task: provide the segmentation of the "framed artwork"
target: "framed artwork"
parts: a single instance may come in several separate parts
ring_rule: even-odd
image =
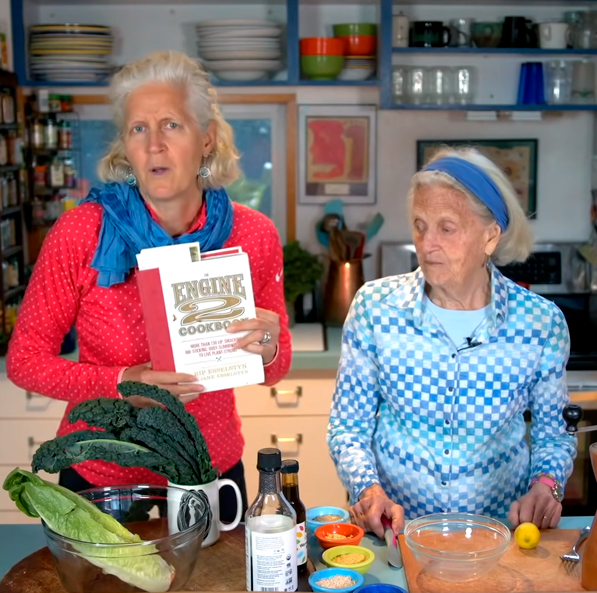
[[[367,205],[374,204],[376,200],[375,157],[376,141],[376,106],[317,106],[309,105],[299,107],[299,202],[303,204],[323,204],[332,199],[342,199],[346,204]]]
[[[464,146],[473,146],[500,167],[512,184],[519,198],[521,206],[529,218],[536,218],[537,200],[537,163],[538,143],[537,139],[514,139],[510,140],[417,140],[417,170],[421,169],[431,158],[439,148],[447,146],[457,147]]]
[[[242,95],[219,92],[218,97],[224,116],[233,129],[237,147],[240,153],[241,178],[226,189],[233,201],[243,203],[263,213],[274,221],[283,243],[296,238],[296,137],[297,133],[296,116],[296,99],[294,94],[250,94]],[[78,113],[77,130],[81,145],[80,194],[72,197],[85,197],[90,187],[97,184],[96,166],[117,133],[112,123],[107,95],[74,95],[73,100]]]

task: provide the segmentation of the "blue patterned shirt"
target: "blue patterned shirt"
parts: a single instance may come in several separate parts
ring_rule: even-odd
[[[571,473],[576,451],[576,438],[566,434],[562,411],[569,400],[564,372],[569,353],[569,333],[563,314],[553,303],[513,283],[490,265],[492,295],[489,315],[472,336],[474,347],[458,350],[424,302],[425,280],[421,269],[409,274],[379,279],[364,285],[356,295],[343,329],[342,352],[327,437],[332,458],[354,505],[363,490],[378,482],[391,499],[403,506],[407,520],[433,512],[456,511],[484,514],[499,518],[507,515],[510,505],[528,491],[531,478],[541,472],[553,473],[563,486]],[[523,413],[530,409],[532,417],[529,443]]]

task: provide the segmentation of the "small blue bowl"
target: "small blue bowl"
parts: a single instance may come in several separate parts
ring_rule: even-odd
[[[349,593],[362,586],[364,581],[363,575],[354,570],[342,568],[325,568],[312,573],[309,577],[308,581],[313,592],[320,593]],[[348,576],[354,581],[354,585],[344,588],[328,588],[320,586],[317,583],[325,578],[331,578],[338,575],[343,576]]]
[[[308,530],[312,535],[319,526],[329,523],[345,523],[350,522],[350,516],[347,510],[333,506],[320,506],[308,509],[306,513],[306,522]],[[319,517],[329,515],[342,518],[338,519],[334,519],[319,521],[315,521],[315,518]]]
[[[406,593],[408,592],[404,589],[395,585],[379,583],[377,584],[371,584],[360,587],[355,593]]]

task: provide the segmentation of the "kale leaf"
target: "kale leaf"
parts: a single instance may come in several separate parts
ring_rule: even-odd
[[[125,397],[133,395],[139,395],[153,399],[167,408],[181,423],[194,443],[198,456],[203,483],[207,483],[216,479],[218,475],[212,465],[211,458],[206,443],[195,418],[189,414],[182,403],[168,391],[153,385],[149,385],[138,382],[129,381],[120,383],[117,387],[118,391]]]
[[[110,439],[105,437],[106,433],[95,431],[80,431],[84,432],[93,432],[93,438],[85,440],[68,439],[67,437],[80,436],[80,433],[72,433],[63,437],[59,437],[47,443],[42,444],[34,456],[32,467],[33,471],[37,472],[42,469],[51,473],[56,473],[78,463],[89,460],[102,460],[116,463],[123,467],[135,467],[142,466],[165,476],[175,484],[180,477],[175,463],[166,457],[137,444]],[[60,449],[56,455],[41,454],[36,458],[41,449],[48,444],[55,445],[54,450]],[[103,438],[98,438],[100,434]]]
[[[74,407],[69,414],[69,420],[72,424],[78,421],[84,421],[89,425],[107,430],[119,438],[123,429],[134,427],[138,409],[126,400],[100,397],[92,400],[88,400],[81,403]]]

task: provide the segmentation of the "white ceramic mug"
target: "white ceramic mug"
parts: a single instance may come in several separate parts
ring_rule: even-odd
[[[565,49],[567,46],[569,38],[569,24],[562,22],[551,22],[546,23],[541,23],[539,26],[540,47],[544,49]]]
[[[182,486],[175,484],[169,484],[184,490],[203,490],[209,499],[212,516],[210,531],[204,539],[201,547],[207,547],[216,542],[219,538],[221,531],[228,531],[237,527],[241,520],[242,514],[242,498],[240,490],[237,484],[229,479],[217,479],[209,483],[195,486]],[[220,521],[219,489],[226,486],[232,487],[236,494],[237,510],[235,518],[232,522],[227,524]],[[177,522],[178,504],[173,504],[169,501],[168,511],[169,529],[170,534],[178,532]]]

